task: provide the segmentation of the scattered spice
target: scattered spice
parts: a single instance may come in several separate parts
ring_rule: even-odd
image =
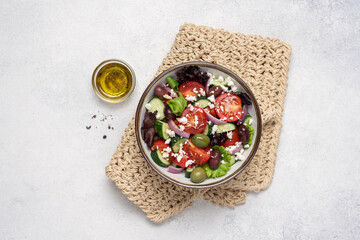
[[[100,119],[97,121],[100,121],[101,125],[104,125],[105,122],[105,125],[108,120],[113,120],[113,115],[109,114],[110,115],[105,115],[105,114],[98,111],[97,114],[95,114],[91,115],[91,119],[96,119],[94,118]],[[90,125],[87,125],[85,126],[87,130],[90,130],[92,127],[93,129],[96,128],[97,130],[99,124],[94,124]],[[109,130],[114,130],[114,128],[111,124],[107,124]],[[105,135],[103,135],[103,139],[107,139],[107,136]],[[100,129],[103,129],[103,127],[100,127]]]

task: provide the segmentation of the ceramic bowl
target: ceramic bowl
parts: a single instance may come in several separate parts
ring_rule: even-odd
[[[159,74],[147,87],[142,95],[137,107],[135,119],[135,130],[137,143],[144,158],[154,171],[162,177],[180,186],[192,188],[207,188],[214,187],[229,181],[242,172],[251,161],[257,150],[260,142],[262,126],[259,106],[252,92],[246,83],[241,78],[231,71],[221,66],[212,63],[202,62],[187,62],[172,67]],[[167,168],[160,167],[151,159],[151,151],[141,137],[141,128],[146,110],[144,105],[149,102],[155,96],[154,92],[154,88],[159,85],[166,83],[165,77],[170,76],[176,79],[176,72],[182,68],[191,65],[199,66],[202,71],[210,72],[216,76],[230,77],[241,92],[246,92],[250,97],[252,101],[252,105],[249,106],[248,111],[253,117],[252,127],[254,128],[255,132],[253,139],[253,143],[249,148],[245,150],[244,155],[245,159],[242,161],[237,161],[224,176],[217,178],[208,178],[201,183],[195,183],[191,182],[190,178],[185,178],[184,172],[179,174],[169,173]]]

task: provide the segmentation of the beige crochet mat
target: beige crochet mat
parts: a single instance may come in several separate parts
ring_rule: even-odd
[[[280,132],[288,69],[291,52],[290,46],[276,39],[264,38],[260,36],[248,36],[237,33],[230,33],[221,29],[213,29],[208,27],[189,24],[184,24],[180,29],[171,50],[159,68],[157,74],[174,65],[190,61],[203,61],[215,63],[224,66],[238,75],[248,84],[255,95],[260,106],[263,123],[263,131],[260,145],[254,158],[244,171],[234,179],[222,185],[209,189],[191,189],[178,186],[162,178],[155,173],[142,156],[136,143],[134,120],[133,118],[124,134],[118,147],[106,169],[106,174],[127,197],[144,211],[149,219],[155,222],[161,222],[171,216],[181,212],[192,204],[195,199],[202,198],[220,206],[228,206],[233,207],[246,201],[246,191],[253,191],[257,192],[268,187],[273,178],[276,155]]]

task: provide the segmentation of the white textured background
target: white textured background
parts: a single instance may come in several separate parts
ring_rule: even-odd
[[[170,239],[321,239],[355,239],[360,237],[360,117],[360,65],[360,5],[359,1],[193,1],[69,1],[2,1],[0,8],[0,239]],[[282,131],[273,183],[267,190],[257,194],[248,194],[247,203],[234,209],[218,207],[202,200],[197,200],[191,208],[159,225],[149,221],[140,210],[125,197],[105,175],[104,170],[134,112],[140,96],[170,48],[180,25],[189,22],[237,32],[274,37],[290,44],[293,49],[290,68]],[[125,59],[134,67],[138,81],[134,94],[125,103],[113,105],[102,102],[93,93],[90,82],[92,72],[98,63],[109,58]],[[98,118],[91,119],[92,114],[114,115],[103,126]],[[107,123],[115,127],[113,131],[107,129]],[[84,126],[92,124],[93,128],[87,131]],[[101,139],[104,134],[109,137],[105,140]]]

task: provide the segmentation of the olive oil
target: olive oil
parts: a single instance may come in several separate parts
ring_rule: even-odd
[[[132,87],[132,75],[126,66],[119,63],[111,63],[102,67],[99,71],[96,77],[96,86],[102,94],[107,95],[107,97],[116,98],[121,98],[128,94]]]

